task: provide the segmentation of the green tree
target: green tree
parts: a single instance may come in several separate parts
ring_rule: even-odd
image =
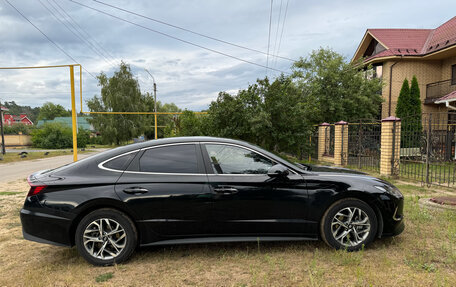
[[[408,82],[407,78],[405,78],[402,85],[398,99],[396,107],[396,116],[400,118],[408,117],[409,113],[409,109],[411,105],[411,99],[409,82]]]
[[[255,135],[251,133],[250,119],[252,119],[253,111],[256,110],[261,111],[259,96],[246,90],[242,91],[239,91],[237,95],[231,95],[225,92],[220,92],[216,100],[210,104],[206,120],[208,121],[207,126],[209,134],[215,136],[246,140],[251,142],[255,142]]]
[[[418,116],[421,118],[421,112],[422,114],[421,105],[420,91],[418,81],[415,75],[414,75],[412,79],[410,91],[410,102],[411,100],[410,109],[410,114]],[[421,124],[421,119],[420,122]]]
[[[171,114],[161,114],[157,116],[158,134],[158,138],[173,136],[176,135],[171,131],[174,131],[174,122],[178,116]],[[143,117],[144,123],[144,134],[147,139],[155,139],[155,122],[154,115],[148,115]],[[164,103],[157,101],[157,112],[182,112],[174,103]],[[144,95],[145,107],[146,111],[150,112],[154,112],[154,99],[148,93]]]
[[[133,76],[131,72],[130,66],[122,62],[119,67],[112,77],[108,77],[103,73],[97,76],[98,80],[98,85],[101,86],[101,97],[96,96],[86,102],[91,112],[131,112],[150,111],[146,99],[141,93],[138,81]],[[144,118],[140,115],[106,114],[93,114],[90,122],[96,130],[100,132],[104,142],[110,144],[114,143],[118,145],[142,134],[144,126]]]
[[[396,108],[396,116],[401,119],[401,147],[416,147],[420,145],[419,138],[422,131],[422,123],[421,104],[419,84],[416,76],[413,76],[410,89],[409,84],[407,79],[404,80],[399,96]]]
[[[291,78],[282,75],[271,83],[268,78],[258,79],[255,84],[249,85],[247,89],[238,91],[237,95],[231,95],[221,91],[217,100],[212,102],[209,108],[208,115],[202,118],[200,133],[209,135],[241,139],[257,144],[267,149],[277,152],[289,152],[300,156],[307,144],[308,134],[310,130],[308,122],[304,115],[304,111],[302,103],[302,96]]]
[[[38,120],[52,120],[56,117],[66,117],[71,116],[71,112],[67,110],[61,105],[57,104],[57,105],[50,102],[47,102],[43,104],[43,105],[40,109],[39,115],[38,116]]]
[[[313,51],[307,59],[301,59],[293,65],[294,72],[293,76],[303,96],[302,103],[305,110],[305,116],[311,123],[316,124],[324,122],[336,122],[341,120],[350,121],[357,121],[361,119],[377,119],[380,115],[379,113],[382,100],[380,92],[382,87],[381,79],[375,78],[370,79],[365,76],[365,72],[359,69],[360,63],[350,63],[346,62],[343,56],[330,49],[321,49]]]
[[[202,123],[204,119],[204,116],[200,116],[191,111],[185,110],[182,114],[175,118],[171,127],[172,128],[167,128],[167,136],[199,136],[204,135],[203,127]]]

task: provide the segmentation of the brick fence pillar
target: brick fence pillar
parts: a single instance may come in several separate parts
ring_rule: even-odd
[[[319,125],[318,130],[318,160],[321,161],[322,161],[323,157],[323,155],[325,152],[326,147],[325,146],[329,139],[330,125],[327,123],[323,123]]]
[[[381,143],[380,166],[380,173],[383,175],[398,175],[400,158],[400,150],[401,128],[401,119],[391,116],[382,120],[381,129]]]
[[[340,122],[335,123],[335,138],[334,145],[334,163],[336,166],[340,166],[347,165],[348,161],[348,123],[344,121],[340,121]]]

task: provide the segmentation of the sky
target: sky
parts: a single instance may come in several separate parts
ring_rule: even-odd
[[[167,103],[173,102],[181,108],[197,111],[207,108],[211,101],[215,100],[219,92],[224,91],[234,94],[263,77],[275,78],[282,72],[287,73],[291,71],[292,60],[308,56],[310,52],[321,47],[333,49],[350,60],[367,28],[435,28],[456,15],[456,4],[455,0],[429,1],[358,1],[254,0],[186,0],[150,1],[98,0],[135,13],[207,36],[262,52],[256,52],[204,37],[125,12],[92,0],[73,0],[99,10],[95,11],[69,0],[0,0],[0,66],[4,67],[79,64],[83,65],[83,102],[101,93],[95,76],[102,72],[111,77],[121,60],[130,65],[133,74],[138,80],[143,93],[152,91],[153,81],[144,69],[148,70],[156,79],[158,100]],[[68,67],[36,70],[0,70],[0,101],[14,101],[19,104],[35,107],[49,101],[70,108],[70,84]],[[24,15],[30,23],[13,8],[8,2]],[[49,39],[39,32],[31,23],[42,31]],[[100,11],[111,14],[118,18],[108,16]],[[79,83],[79,71],[75,79]],[[288,59],[276,58],[275,54]],[[117,18],[137,24],[128,23]]]

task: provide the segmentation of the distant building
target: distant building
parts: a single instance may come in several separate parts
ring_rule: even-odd
[[[57,117],[53,119],[55,120],[39,120],[37,124],[38,128],[42,126],[46,123],[60,123],[70,128],[72,128],[72,118],[70,117]],[[95,133],[96,132],[93,126],[87,121],[90,117],[83,116],[79,116],[78,118],[77,116],[77,127],[83,129],[88,130],[93,133]]]
[[[29,119],[25,113],[23,113],[18,116],[16,115],[4,114],[3,117],[3,124],[6,126],[11,126],[15,124],[22,124],[29,125],[33,125],[33,122]],[[1,107],[1,108],[3,112],[8,111],[8,109],[4,107]]]
[[[382,94],[384,101],[382,107],[382,118],[394,115],[402,83],[405,78],[410,81],[415,74],[417,78],[421,93],[422,110],[427,113],[432,112],[448,112],[456,109],[456,16],[445,23],[434,29],[367,29],[352,60],[356,61],[362,58],[365,66],[372,65],[374,70],[374,77],[382,78],[384,83]],[[449,112],[448,118],[456,121],[456,115]]]

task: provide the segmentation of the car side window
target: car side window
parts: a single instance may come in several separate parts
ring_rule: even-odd
[[[235,146],[220,144],[206,144],[205,146],[210,159],[211,164],[214,173],[219,174],[266,174],[269,168],[276,164],[275,162],[257,153],[247,149]]]
[[[131,153],[124,155],[123,155],[114,159],[110,160],[104,164],[102,165],[106,168],[123,171],[124,170],[128,167],[127,166],[134,157],[136,154],[136,152],[132,153]]]
[[[139,164],[140,171],[145,172],[168,173],[200,173],[198,167],[198,156],[196,150],[196,145],[192,144],[182,144],[180,145],[175,145],[153,148],[146,150],[140,159]]]

